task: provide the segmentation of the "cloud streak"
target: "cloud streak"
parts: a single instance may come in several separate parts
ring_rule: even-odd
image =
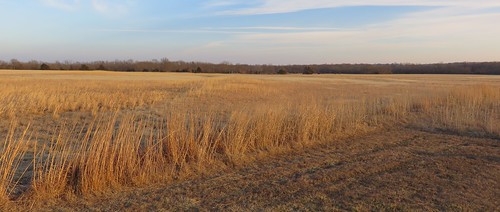
[[[127,14],[132,3],[131,1],[126,1],[106,0],[91,0],[91,4],[94,10],[103,14],[112,15],[122,15]]]
[[[81,2],[80,0],[42,0],[43,3],[48,6],[59,9],[63,10],[70,11],[74,10],[78,8]]]
[[[220,0],[216,1],[211,1],[203,4],[203,5],[205,8],[220,7],[224,7],[229,6],[238,5],[242,2],[240,2],[233,0]]]
[[[469,0],[418,0],[420,1],[412,0],[313,0],[315,1],[307,0],[289,0],[285,1],[281,0],[260,0],[257,6],[248,7],[240,9],[226,10],[221,11],[217,14],[224,15],[251,15],[264,14],[287,13],[313,9],[319,9],[343,7],[362,6],[418,6],[441,7],[464,7],[475,8],[496,7],[500,7],[500,1],[496,0],[477,0],[473,1]],[[215,7],[218,2],[212,2]],[[227,2],[224,0],[220,1],[220,3]]]
[[[102,14],[114,16],[127,14],[129,10],[134,2],[131,0],[124,1],[114,0],[41,0],[44,4],[50,7],[67,11],[74,11],[80,9],[85,6],[90,6],[91,9]]]
[[[245,46],[253,46],[242,57],[248,57],[250,61],[242,62],[265,61],[269,58],[273,58],[275,63],[286,63],[291,60],[301,63],[320,63],[328,60],[335,63],[352,62],[366,62],[370,63],[389,62],[442,62],[500,60],[500,42],[497,38],[500,34],[500,28],[497,27],[500,16],[500,12],[479,12],[481,8],[451,7],[441,7],[425,11],[409,13],[402,17],[381,23],[376,23],[357,29],[343,29],[321,30],[313,28],[299,28],[305,30],[297,31],[287,31],[295,27],[282,27],[280,31],[250,33],[238,35],[232,40],[213,42],[218,45],[206,45],[198,51],[205,53],[218,51],[227,57],[231,57],[232,53]],[[253,27],[257,29],[266,29],[267,27]],[[280,27],[268,27],[271,29],[280,29]]]
[[[157,29],[159,30],[152,29],[154,30],[148,29],[94,29],[91,31],[106,32],[115,32],[136,33],[171,33],[192,34],[200,33],[215,34],[248,34],[253,32],[243,31],[226,30],[218,29],[219,30],[213,29],[204,29],[182,30],[165,30]]]
[[[102,54],[108,52],[120,55],[128,49],[134,50],[130,57],[146,55],[152,57],[170,52],[178,58],[187,60],[220,61],[226,60],[243,63],[272,63],[276,64],[299,63],[337,63],[436,62],[500,60],[500,29],[497,24],[500,19],[500,1],[496,0],[316,0],[228,0],[198,1],[194,4],[151,1],[123,0],[38,0],[46,6],[63,10],[80,12],[76,17],[69,13],[61,13],[57,16],[86,23],[79,33],[75,33],[77,40],[70,36],[58,37],[47,32],[46,40],[55,43],[60,43],[54,36],[69,43],[82,42],[82,46],[94,54]],[[21,48],[11,43],[26,43],[25,40],[37,44],[30,38],[19,38],[18,33],[12,33],[2,42],[3,46],[11,46],[12,51]],[[382,6],[374,8],[352,8],[331,10],[340,14],[331,14],[327,11],[310,11],[306,13],[293,13],[306,10],[358,6]],[[38,26],[53,22],[35,18],[44,14],[30,17],[25,23],[30,23],[34,20],[40,20]],[[95,18],[96,14],[103,17],[120,17],[111,21]],[[394,8],[390,6],[425,6],[422,8]],[[375,13],[365,17],[358,17],[366,11]],[[101,44],[92,48],[86,47],[97,41]],[[18,30],[13,26],[5,32]],[[291,13],[286,15],[271,15],[276,13]],[[58,46],[63,49],[68,47]]]
[[[202,29],[209,30],[246,30],[250,32],[251,31],[334,31],[343,30],[343,28],[329,27],[301,27],[281,26],[254,26],[250,27],[214,27],[216,28],[210,27],[206,27]]]

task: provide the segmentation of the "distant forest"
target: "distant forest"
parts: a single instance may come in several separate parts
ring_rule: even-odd
[[[9,61],[0,61],[0,69],[31,70],[102,70],[126,72],[182,72],[205,73],[230,73],[253,74],[285,74],[292,73],[315,74],[479,74],[500,75],[500,62],[469,62],[449,63],[427,64],[403,64],[399,63],[389,64],[329,64],[307,65],[260,65],[232,64],[227,62],[215,64],[213,63],[195,62],[173,61],[166,59],[146,61],[121,60],[111,61],[99,61],[84,63],[67,61],[63,62],[54,62],[50,63],[37,61],[22,62],[15,59]]]

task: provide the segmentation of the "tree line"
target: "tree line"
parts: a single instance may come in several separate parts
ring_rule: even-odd
[[[105,61],[96,61],[85,63],[68,61],[62,62],[43,62],[35,60],[24,62],[14,59],[7,61],[0,60],[0,69],[29,70],[102,70],[128,72],[182,72],[205,73],[230,73],[253,74],[286,74],[290,73],[317,74],[481,74],[500,75],[500,62],[468,62],[425,64],[393,63],[395,64],[327,64],[305,65],[261,65],[233,64],[228,62],[218,63],[171,61],[167,59],[144,61],[125,60]]]

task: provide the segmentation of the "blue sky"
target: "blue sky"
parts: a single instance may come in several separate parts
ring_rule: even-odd
[[[424,63],[466,61],[500,61],[500,1],[496,0],[293,0],[142,0],[0,0],[0,61],[15,58],[22,60],[63,61],[83,61],[123,59],[144,60],[167,58],[174,60],[263,64],[357,63],[390,63],[397,62]]]

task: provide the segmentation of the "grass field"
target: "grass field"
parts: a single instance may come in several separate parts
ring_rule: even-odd
[[[383,136],[391,140],[391,134],[379,132],[392,132],[402,138],[405,132],[421,135],[415,132],[452,136],[459,141],[474,138],[493,147],[492,152],[470,152],[469,157],[490,157],[482,163],[466,164],[458,157],[449,167],[438,169],[447,173],[458,168],[467,171],[478,164],[498,168],[492,170],[498,174],[500,165],[497,142],[500,138],[500,76],[447,75],[244,75],[165,73],[70,72],[48,71],[0,71],[0,193],[0,203],[5,209],[43,208],[52,203],[63,208],[65,204],[82,206],[80,198],[89,199],[84,205],[98,205],[102,198],[117,195],[116,200],[125,198],[119,194],[146,189],[151,185],[170,186],[185,182],[200,183],[199,179],[219,173],[237,171],[254,164],[262,164],[274,157],[309,157],[304,151],[325,145],[330,149],[342,146],[341,152],[329,151],[326,158],[341,156],[350,157],[349,148],[354,152],[387,147]],[[379,161],[381,157],[391,158],[391,151],[366,160],[365,163],[341,170],[336,182],[360,176],[378,166],[384,173],[390,171],[390,163]],[[323,209],[375,208],[380,202],[363,202],[363,198],[354,202],[325,201],[337,197],[321,194],[326,203],[340,207],[323,207]],[[405,151],[427,151],[430,147],[421,142],[406,146]],[[493,191],[491,195],[499,194],[499,181],[492,176],[485,178]],[[434,169],[421,168],[414,173],[402,172],[409,181]],[[422,208],[440,208],[435,199],[424,199]],[[292,204],[282,208],[274,203],[270,208],[253,202],[254,208],[293,209]],[[444,146],[439,142],[428,142],[433,147],[448,151],[453,146]],[[388,188],[381,188],[386,196],[397,198],[399,194]],[[352,161],[345,158],[344,164],[360,164],[364,160],[354,156]],[[316,166],[317,159],[304,161],[302,169]],[[297,203],[303,206],[316,202],[305,197]],[[460,189],[454,190],[448,181],[450,196],[459,195]],[[457,178],[457,182],[472,183],[467,177]],[[330,178],[318,178],[317,182],[328,184]],[[293,184],[298,191],[312,185],[304,183],[304,188]],[[183,199],[179,204],[198,204]],[[495,209],[494,199],[486,209]],[[370,135],[379,135],[371,144]],[[119,210],[122,206],[113,207],[105,210]],[[215,204],[211,209],[226,209]],[[432,181],[414,180],[432,185]],[[170,209],[188,209],[169,205]],[[487,194],[472,196],[482,199]],[[403,156],[405,160],[420,158]],[[358,137],[361,144],[355,147]],[[238,194],[244,199],[247,193]],[[243,209],[232,205],[234,210]],[[402,206],[413,204],[402,202]]]

